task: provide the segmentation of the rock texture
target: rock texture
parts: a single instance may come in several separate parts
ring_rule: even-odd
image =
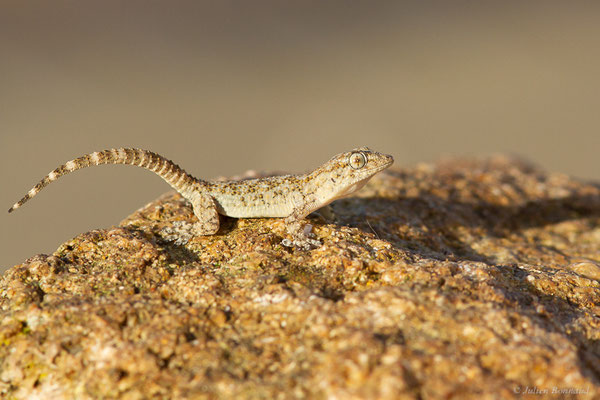
[[[280,219],[240,220],[224,219],[221,231],[214,237],[197,237],[184,244],[173,240],[178,225],[194,222],[192,211],[176,194],[168,194],[130,216],[117,227],[87,232],[63,244],[53,255],[39,255],[7,271],[0,281],[0,395],[6,399],[285,398],[477,399],[508,398],[592,398],[600,396],[600,187],[557,174],[548,174],[519,160],[497,157],[484,160],[455,160],[379,174],[357,197],[336,202],[332,207],[337,219],[332,223],[313,216],[310,220],[323,246],[308,252],[280,246],[285,231]]]

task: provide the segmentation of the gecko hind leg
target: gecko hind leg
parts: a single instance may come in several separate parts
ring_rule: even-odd
[[[194,236],[202,236],[213,235],[218,231],[220,226],[219,217],[216,206],[212,197],[204,194],[196,193],[186,199],[191,202],[194,213],[198,221],[194,223],[190,223],[182,221],[177,221],[173,222],[172,226],[168,227],[162,229],[164,239],[170,242],[173,242],[178,245],[186,245]]]
[[[194,226],[194,230],[197,235],[212,235],[218,232],[220,225],[219,217],[216,205],[212,197],[206,194],[196,192],[190,200],[191,201],[194,213],[198,220],[198,221]]]

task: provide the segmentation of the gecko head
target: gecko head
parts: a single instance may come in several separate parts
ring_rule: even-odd
[[[373,151],[366,147],[361,147],[348,152],[337,155],[312,173],[316,180],[317,191],[321,192],[319,197],[325,202],[329,202],[347,196],[363,187],[369,179],[379,172],[389,167],[394,161],[392,156]]]

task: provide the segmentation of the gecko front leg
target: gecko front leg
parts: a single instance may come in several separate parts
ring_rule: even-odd
[[[321,242],[310,237],[314,237],[314,233],[311,233],[312,225],[301,221],[315,209],[315,201],[304,202],[301,206],[295,208],[293,212],[284,220],[288,234],[292,235],[292,240],[288,239],[283,239],[282,244],[287,247],[291,247],[294,246],[305,250],[309,250],[321,246]]]

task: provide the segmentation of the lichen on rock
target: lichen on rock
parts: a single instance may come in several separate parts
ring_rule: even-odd
[[[357,196],[333,203],[335,222],[309,217],[322,247],[307,252],[280,245],[286,231],[280,219],[223,220],[219,234],[178,242],[170,236],[179,224],[194,223],[193,211],[177,194],[167,194],[128,217],[117,227],[86,232],[60,246],[54,254],[36,256],[8,270],[0,280],[0,397],[5,398],[115,398],[132,399],[155,398],[521,398],[524,394],[573,398],[600,397],[600,187],[559,174],[547,173],[514,158],[496,157],[480,160],[452,160],[385,172],[375,177]]]

